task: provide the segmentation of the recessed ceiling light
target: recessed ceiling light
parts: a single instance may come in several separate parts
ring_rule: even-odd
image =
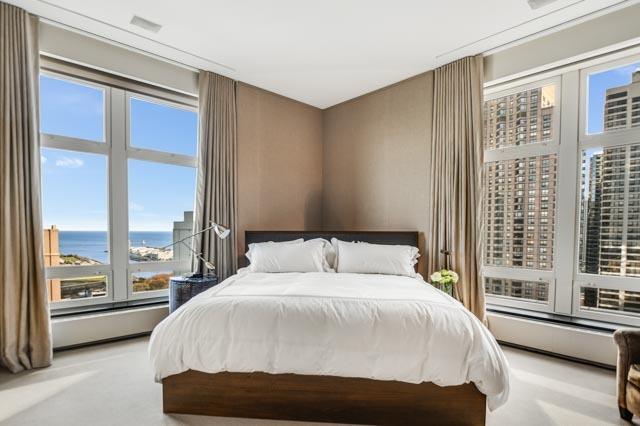
[[[545,6],[554,2],[558,0],[527,0],[528,3],[532,10],[533,9],[537,9],[541,7]]]
[[[134,15],[130,22],[131,24],[139,27],[145,30],[150,31],[154,33],[158,33],[162,26],[161,25],[145,19],[138,16]]]

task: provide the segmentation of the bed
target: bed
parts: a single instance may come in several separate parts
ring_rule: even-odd
[[[509,391],[508,366],[500,348],[488,330],[458,302],[419,279],[396,276],[315,272],[274,274],[241,272],[208,291],[197,296],[160,323],[152,334],[149,351],[156,380],[163,383],[163,412],[221,416],[363,424],[417,424],[484,425],[487,407],[495,409],[505,402]],[[340,232],[246,231],[246,243],[319,238],[417,246],[418,233],[412,232]]]

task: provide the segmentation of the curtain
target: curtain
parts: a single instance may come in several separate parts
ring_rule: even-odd
[[[44,274],[43,231],[41,220],[40,179],[40,157],[38,91],[39,54],[37,38],[37,18],[29,15],[25,10],[0,2],[0,245],[0,363],[13,372],[51,365],[52,353],[49,310]]]
[[[215,263],[218,280],[223,280],[236,272],[237,266],[236,248],[237,244],[236,223],[237,151],[236,104],[236,86],[234,80],[209,72],[201,71],[199,77],[199,160],[196,203],[196,231],[206,228],[213,222],[228,227],[231,231],[230,236],[223,240],[219,239],[214,232],[208,232],[196,239],[196,251],[201,252],[204,258]]]
[[[482,202],[483,198],[482,175],[483,160],[482,137],[483,65],[482,56],[464,58],[436,69],[434,73],[433,122],[429,195],[431,206],[427,263],[429,274],[447,265],[459,274],[460,280],[454,288],[454,296],[481,320],[485,321],[485,308],[484,287],[480,273],[482,250]],[[450,256],[442,255],[442,250],[448,251]]]

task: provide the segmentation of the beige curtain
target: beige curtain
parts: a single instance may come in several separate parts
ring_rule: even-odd
[[[483,61],[481,56],[464,58],[436,69],[434,76],[433,119],[430,177],[430,193],[431,209],[427,264],[429,273],[445,267],[445,257],[440,250],[447,250],[451,253],[449,267],[459,273],[461,279],[454,290],[454,295],[472,312],[484,322],[485,316],[484,287],[480,276],[482,227],[482,167],[483,163],[482,132]]]
[[[43,230],[41,222],[40,178],[40,153],[38,119],[38,56],[37,19],[21,9],[4,3],[0,3],[0,240],[0,363],[13,372],[50,365],[52,356],[52,350],[48,302],[44,274],[43,243]]]
[[[234,80],[209,72],[201,71],[199,78],[199,118],[200,122],[199,145],[199,162],[196,205],[196,231],[207,228],[212,221],[232,229],[230,236],[224,240],[220,240],[213,232],[205,233],[201,238],[196,240],[196,250],[202,253],[205,259],[213,261],[220,281],[235,273],[237,266],[236,248],[237,242],[236,223],[237,151],[236,106],[236,86]]]

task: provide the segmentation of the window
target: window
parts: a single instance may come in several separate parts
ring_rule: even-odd
[[[168,289],[169,280],[173,275],[173,271],[161,271],[159,272],[143,272],[133,273],[131,277],[132,283],[132,289],[134,293],[138,293],[155,292]]]
[[[545,304],[549,300],[548,295],[548,284],[543,282],[519,280],[496,278],[491,278],[485,277],[485,292],[494,296],[518,299],[534,302],[541,302]]]
[[[197,114],[193,111],[163,104],[148,98],[142,98],[138,96],[131,96],[129,101],[131,130],[130,135],[130,143],[132,147],[192,156],[197,155]]]
[[[484,263],[485,290],[489,298],[497,298],[504,304],[510,304],[509,300],[537,304],[536,309],[551,309],[549,292],[553,285],[553,272],[554,256],[553,237],[555,229],[555,198],[557,183],[557,167],[559,107],[556,102],[560,88],[560,81],[549,80],[486,95],[484,127],[485,168],[485,212]],[[526,107],[492,116],[491,112],[497,109],[498,105],[512,101]],[[550,131],[545,135],[528,133],[523,129],[521,134],[519,125],[532,124],[546,128]],[[511,134],[523,136],[514,138],[509,135],[503,143],[495,139],[493,130],[502,126]]]
[[[56,246],[52,254],[60,254],[49,266],[58,265],[62,266],[110,264],[108,237],[109,231],[108,184],[108,155],[89,153],[76,150],[66,150],[50,148],[42,148],[41,153],[42,181],[42,202],[44,225],[48,232],[45,246]],[[53,234],[57,235],[57,242],[50,240]],[[52,253],[50,249],[46,254],[51,258]]]
[[[485,227],[483,271],[487,299],[490,304],[507,306],[627,324],[640,325],[640,56],[631,57],[618,53],[614,56],[595,59],[547,73],[545,79],[530,78],[485,90],[484,144],[485,152]],[[506,108],[512,104],[520,105],[517,109]]]
[[[185,96],[139,86],[127,81],[43,59],[40,87],[42,149],[41,153],[44,238],[47,285],[53,311],[90,305],[111,305],[140,299],[155,300],[166,297],[169,277],[190,270],[189,247],[167,248],[168,244],[192,232],[196,174],[197,116],[195,100]]]
[[[574,293],[574,315],[592,318],[626,322],[624,317],[634,318],[640,316],[640,194],[640,130],[634,114],[638,109],[636,100],[640,95],[640,60],[623,59],[610,63],[606,63],[583,69],[581,75],[584,86],[583,97],[583,128],[578,142],[581,160],[578,238],[577,250],[578,264]]]
[[[46,134],[97,142],[105,142],[105,115],[106,111],[105,100],[106,88],[100,86],[88,84],[76,79],[72,80],[49,74],[40,76],[40,105],[41,131]]]
[[[195,168],[183,166],[130,159],[128,163],[129,187],[129,258],[131,262],[163,261],[176,260],[172,249],[148,251],[150,247],[160,248],[172,243],[176,219],[182,218],[184,212],[193,210],[196,173]],[[164,193],[171,194],[169,198],[158,195]],[[187,220],[192,223],[190,215]],[[188,257],[183,260],[190,261]]]
[[[598,68],[598,70],[585,72],[585,82],[588,89],[585,100],[588,107],[586,117],[586,134],[594,135],[638,126],[631,120],[633,108],[636,104],[634,97],[640,96],[640,92],[637,88],[640,84],[634,85],[632,81],[634,72],[640,68],[640,61],[635,63],[629,63],[622,66]],[[639,81],[636,76],[636,83]]]

